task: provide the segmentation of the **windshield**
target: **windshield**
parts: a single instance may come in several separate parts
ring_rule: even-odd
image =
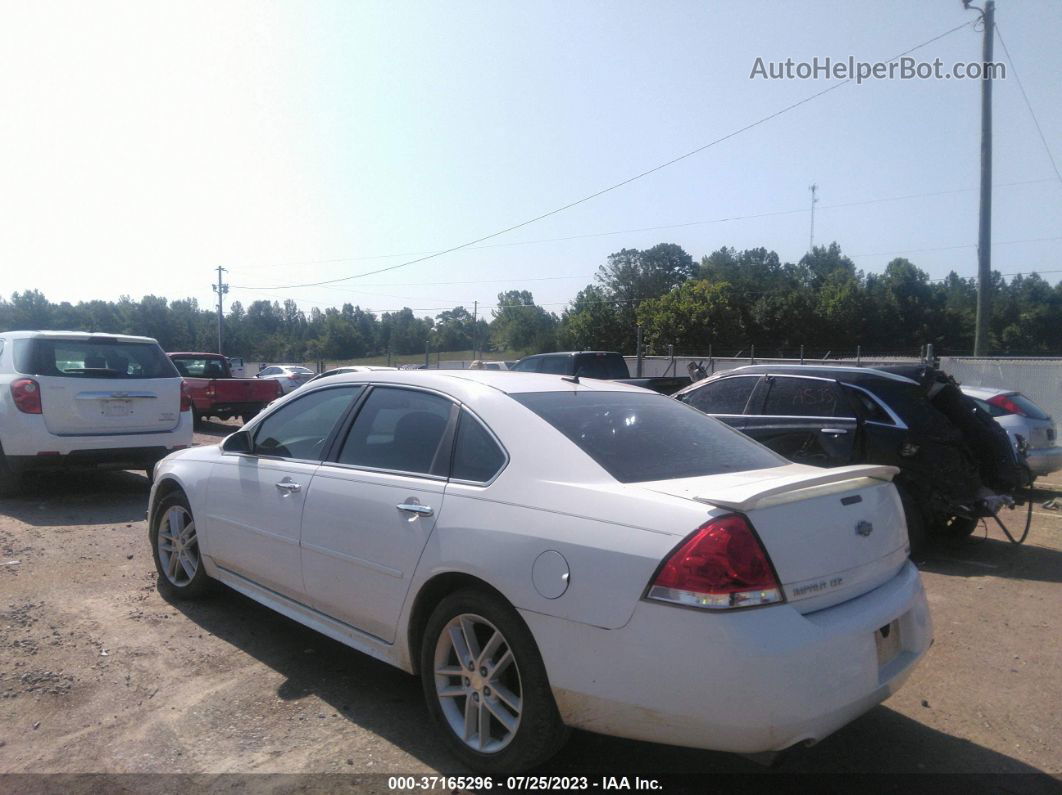
[[[787,464],[786,460],[724,424],[664,395],[617,392],[573,391],[515,394],[511,396],[561,432],[617,480],[624,483],[663,480],[778,467]]]
[[[23,373],[42,376],[127,379],[176,378],[180,375],[157,343],[129,342],[103,338],[89,339],[55,339],[40,338],[21,341],[29,344],[16,346],[16,368]]]

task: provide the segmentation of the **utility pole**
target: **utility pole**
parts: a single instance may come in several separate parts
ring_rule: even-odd
[[[473,360],[477,359],[477,352],[476,348],[477,344],[478,305],[478,300],[474,300],[473,324],[472,333],[472,356]]]
[[[991,210],[992,174],[992,72],[990,66],[993,56],[995,1],[987,0],[984,11],[972,5],[970,0],[963,0],[964,9],[980,11],[983,25],[982,80],[981,101],[981,164],[977,298],[974,355],[981,356],[990,353],[988,329],[991,315]]]
[[[810,235],[809,238],[809,253],[813,250],[814,242],[814,228],[815,206],[818,201],[816,196],[817,190],[817,184],[812,184],[809,188],[811,195]]]
[[[222,355],[223,351],[222,339],[223,341],[223,296],[229,291],[229,285],[223,283],[222,278],[222,274],[228,271],[221,266],[216,267],[218,274],[218,283],[211,286],[218,297],[217,310],[217,317],[218,323],[217,327],[218,343],[218,353]]]

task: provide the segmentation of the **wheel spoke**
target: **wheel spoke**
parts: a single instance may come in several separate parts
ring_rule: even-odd
[[[471,745],[472,737],[477,733],[478,715],[478,709],[472,698],[469,696],[466,700],[464,712],[464,740]]]
[[[461,629],[466,645],[467,650],[470,654],[473,661],[477,661],[480,657],[480,653],[478,641],[475,632],[475,623],[469,616],[462,616],[460,620]]]
[[[194,540],[196,536],[196,531],[194,521],[190,521],[180,530],[180,538],[187,544]]]
[[[472,657],[466,642],[462,628],[458,626],[450,626],[449,633],[450,641],[456,655],[458,664],[463,668]]]
[[[517,724],[517,718],[506,711],[501,704],[491,699],[484,699],[483,703],[489,711],[509,733],[515,731]]]
[[[457,686],[446,686],[448,687],[437,688],[437,693],[440,698],[454,698],[467,695],[467,691],[463,687]]]
[[[184,510],[176,506],[169,509],[165,516],[165,522],[171,533],[179,534],[184,524]]]
[[[504,638],[500,632],[494,631],[490,638],[483,648],[476,661],[477,666],[482,666],[491,661],[498,649],[504,642]]]
[[[521,711],[521,698],[513,693],[505,686],[497,683],[492,683],[491,687],[493,693],[497,698],[501,702],[508,706],[518,716]]]
[[[170,579],[173,580],[176,576],[179,563],[179,553],[172,552],[168,561],[167,572]]]
[[[435,667],[435,674],[438,676],[460,676],[465,673],[465,669],[462,666],[446,665]]]
[[[478,729],[479,733],[478,740],[479,750],[485,750],[490,738],[490,713],[487,707],[485,699],[481,698],[478,703]]]
[[[511,650],[507,649],[504,655],[499,659],[497,663],[493,668],[491,674],[491,678],[492,682],[503,674],[513,662],[514,660]]]
[[[190,581],[195,575],[197,567],[196,562],[187,552],[182,552],[179,557],[181,565]]]

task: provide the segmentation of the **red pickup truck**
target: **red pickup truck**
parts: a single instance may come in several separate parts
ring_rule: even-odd
[[[223,421],[238,415],[246,423],[269,403],[281,395],[279,382],[266,380],[233,378],[227,358],[219,354],[192,352],[176,352],[167,354],[182,377],[193,405],[193,421],[198,428],[208,416],[216,416]]]

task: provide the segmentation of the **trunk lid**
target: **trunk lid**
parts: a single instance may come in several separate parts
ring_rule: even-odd
[[[58,435],[99,435],[153,433],[173,430],[180,420],[180,378],[150,379],[75,378],[36,376],[41,392],[43,419],[49,432]]]
[[[792,464],[774,469],[642,484],[653,490],[745,514],[759,536],[780,578],[787,601],[802,612],[810,612],[852,599],[888,581],[901,569],[908,555],[908,540],[902,505],[891,480],[898,470],[889,466],[850,466],[824,470],[804,465]]]

